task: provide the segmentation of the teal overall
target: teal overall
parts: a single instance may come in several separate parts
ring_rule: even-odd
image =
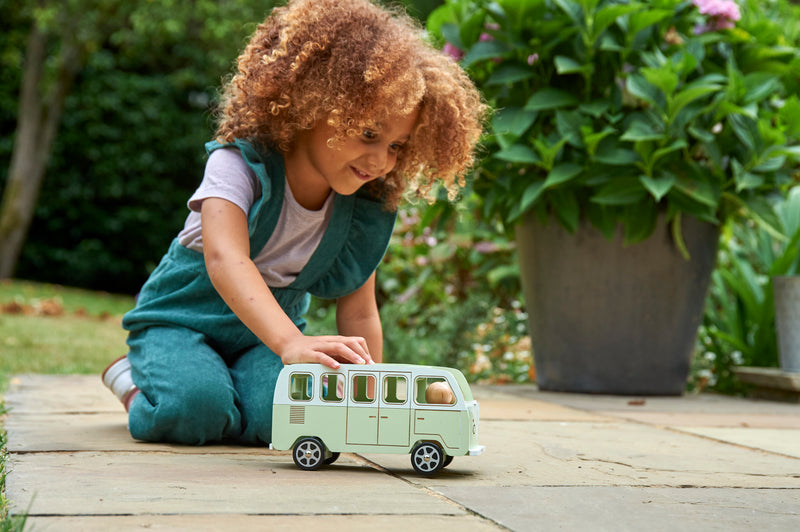
[[[141,290],[136,307],[124,316],[123,327],[129,331],[128,345],[133,381],[141,391],[130,406],[129,431],[135,439],[195,444],[225,440],[249,444],[266,444],[270,442],[273,395],[276,379],[283,365],[279,357],[242,324],[217,293],[209,279],[202,254],[184,247],[176,240]],[[386,251],[396,215],[386,210],[380,201],[358,193],[351,196],[336,195],[330,221],[318,247],[294,282],[283,288],[270,288],[281,307],[302,331],[305,327],[304,313],[308,310],[310,295],[330,299],[347,295],[362,285],[376,269]],[[285,172],[281,155],[256,148],[245,141],[235,141],[235,145],[260,180],[262,191],[248,214],[251,257],[255,257],[268,241],[278,221],[284,195]],[[227,147],[214,142],[205,145],[208,152]]]

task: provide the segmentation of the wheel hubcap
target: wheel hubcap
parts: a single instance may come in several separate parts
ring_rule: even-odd
[[[438,452],[433,446],[423,446],[417,454],[417,464],[421,470],[428,471],[435,470],[439,463]]]
[[[319,460],[320,450],[314,445],[310,443],[307,443],[302,445],[299,449],[298,455],[300,460],[303,464],[308,466],[312,465]]]

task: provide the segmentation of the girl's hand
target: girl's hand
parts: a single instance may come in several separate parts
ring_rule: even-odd
[[[349,336],[297,336],[296,338],[286,342],[280,356],[284,364],[309,363],[319,363],[334,369],[339,369],[340,363],[363,364],[373,364],[365,339],[361,337]]]

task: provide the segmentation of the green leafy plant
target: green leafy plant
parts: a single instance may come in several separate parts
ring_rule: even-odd
[[[509,227],[530,209],[543,219],[551,215],[572,232],[583,216],[610,238],[617,224],[623,224],[627,243],[639,242],[653,233],[658,213],[665,212],[681,247],[680,216],[687,215],[718,224],[732,213],[742,212],[777,235],[778,224],[767,197],[793,183],[790,171],[800,155],[800,102],[797,82],[800,63],[797,43],[797,9],[784,1],[655,0],[648,2],[608,0],[449,0],[428,19],[428,30],[446,50],[466,68],[496,110],[475,184],[487,214],[497,214]]]
[[[384,336],[384,361],[391,362],[442,365],[459,368],[470,381],[499,382],[527,382],[533,375],[533,357],[526,329],[526,316],[522,308],[516,251],[496,225],[481,221],[476,215],[475,197],[468,193],[458,204],[443,202],[430,205],[402,205],[385,261],[378,271],[378,296]],[[308,319],[308,333],[313,334],[335,334],[334,307],[331,302],[313,300]]]
[[[783,239],[751,223],[729,223],[721,238],[717,269],[714,273],[699,338],[699,351],[696,357],[693,380],[697,387],[709,386],[723,393],[738,393],[744,390],[730,370],[737,365],[774,367],[778,365],[778,356],[772,281],[773,276],[800,274],[800,188],[794,188],[785,201],[780,201],[775,207]]]
[[[475,198],[468,194],[458,205],[441,202],[430,206],[412,205],[402,208],[385,263],[378,273],[379,291],[382,301],[381,313],[384,329],[386,358],[394,362],[424,363],[458,367],[471,380],[502,382],[527,380],[532,361],[531,349],[525,331],[525,317],[519,302],[520,287],[514,249],[495,226],[481,221],[475,216]]]

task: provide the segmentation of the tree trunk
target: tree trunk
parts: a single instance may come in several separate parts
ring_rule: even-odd
[[[58,74],[46,94],[42,91],[48,37],[34,22],[28,40],[18,108],[18,122],[6,186],[0,204],[0,280],[12,276],[30,226],[63,109],[65,98],[80,66],[79,50],[75,43],[62,40]]]

